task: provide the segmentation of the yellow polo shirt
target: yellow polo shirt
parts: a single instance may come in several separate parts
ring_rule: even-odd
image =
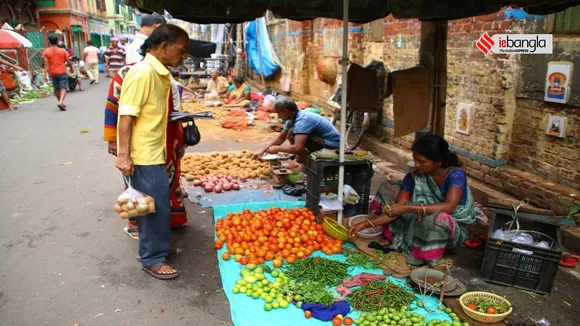
[[[119,116],[132,116],[136,117],[132,131],[131,146],[131,157],[135,165],[148,165],[165,164],[165,156],[166,134],[168,115],[168,103],[170,91],[170,72],[160,61],[151,54],[147,54],[145,59],[134,65],[125,76],[122,87],[118,110]]]

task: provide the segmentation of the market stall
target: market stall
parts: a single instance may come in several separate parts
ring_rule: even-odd
[[[214,206],[214,216],[216,223],[216,241],[214,246],[218,251],[218,259],[223,286],[231,305],[232,318],[236,325],[314,325],[318,324],[407,325],[473,325],[482,322],[490,324],[500,322],[512,312],[512,306],[506,299],[490,293],[468,292],[449,276],[449,265],[444,265],[444,272],[436,273],[436,269],[424,269],[421,277],[408,276],[417,288],[410,286],[405,279],[389,277],[387,282],[380,278],[398,268],[389,264],[408,267],[407,262],[399,260],[388,253],[372,251],[374,256],[367,252],[372,243],[366,243],[366,248],[355,242],[358,248],[369,255],[349,260],[348,245],[343,244],[349,238],[340,212],[336,222],[326,218],[322,224],[316,224],[315,212],[299,208],[300,203],[272,202]],[[212,8],[224,15],[207,15],[205,6],[170,1],[163,3],[140,1],[141,5],[153,9],[163,9],[180,14],[175,17],[197,22],[245,21],[262,16],[267,8],[279,16],[299,20],[317,17],[344,18],[343,66],[343,88],[347,90],[348,40],[348,21],[365,22],[384,17],[391,12],[399,18],[450,19],[495,12],[505,5],[505,1],[471,2],[461,5],[451,1],[363,1],[350,3],[346,0],[341,7],[330,1],[306,2],[301,5],[279,1],[261,1],[245,8],[243,3],[227,4],[221,3]],[[338,201],[342,203],[345,169],[344,137],[345,131],[342,124],[338,170]],[[447,289],[447,295],[463,294],[456,308],[472,319],[464,320],[443,303]],[[511,1],[517,5],[531,6],[530,13],[551,11],[546,1]],[[353,276],[360,276],[353,285],[356,289],[343,292],[341,286],[348,287]],[[345,121],[346,103],[345,93],[342,100],[341,121]],[[576,2],[571,1],[556,7],[560,10]],[[318,263],[328,268],[317,269]]]

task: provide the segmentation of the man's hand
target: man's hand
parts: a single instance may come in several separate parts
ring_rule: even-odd
[[[257,160],[261,160],[261,158],[265,153],[267,149],[263,149],[265,150],[262,150],[258,152],[253,155],[253,159]]]
[[[117,156],[117,144],[116,140],[115,142],[110,141],[112,142],[108,142],[108,150],[109,154],[111,154],[115,156]]]
[[[276,154],[280,152],[280,146],[270,146],[267,150],[268,153],[272,154]]]
[[[119,169],[122,173],[125,176],[129,176],[133,175],[134,171],[134,165],[130,155],[126,154],[128,155],[117,156],[115,163],[115,167]]]

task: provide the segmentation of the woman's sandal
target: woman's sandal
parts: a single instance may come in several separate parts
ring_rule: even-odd
[[[163,262],[154,265],[148,266],[143,266],[142,269],[154,277],[161,280],[168,280],[173,279],[179,276],[179,274],[174,268]],[[172,269],[175,271],[173,273],[169,274],[165,274],[161,273],[161,271],[164,267],[167,268]]]
[[[576,267],[576,265],[580,262],[580,258],[579,256],[567,253],[564,253],[561,258],[560,261],[560,265],[564,267],[568,267],[571,268]]]
[[[167,257],[174,256],[176,256],[182,253],[183,251],[183,249],[181,248],[169,248],[169,252]],[[140,262],[141,262],[141,257],[139,256],[137,256],[137,261]]]
[[[382,251],[384,254],[388,254],[388,253],[393,250],[389,248],[390,242],[386,241],[386,242],[381,243],[374,241],[373,241],[368,244],[368,246],[369,248]]]

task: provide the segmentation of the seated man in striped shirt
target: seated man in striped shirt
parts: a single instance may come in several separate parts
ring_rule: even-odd
[[[106,70],[105,70],[109,78],[112,78],[117,72],[120,69],[125,65],[125,60],[126,54],[124,50],[119,46],[119,40],[116,38],[112,38],[110,42],[111,44],[109,48],[104,52]]]

